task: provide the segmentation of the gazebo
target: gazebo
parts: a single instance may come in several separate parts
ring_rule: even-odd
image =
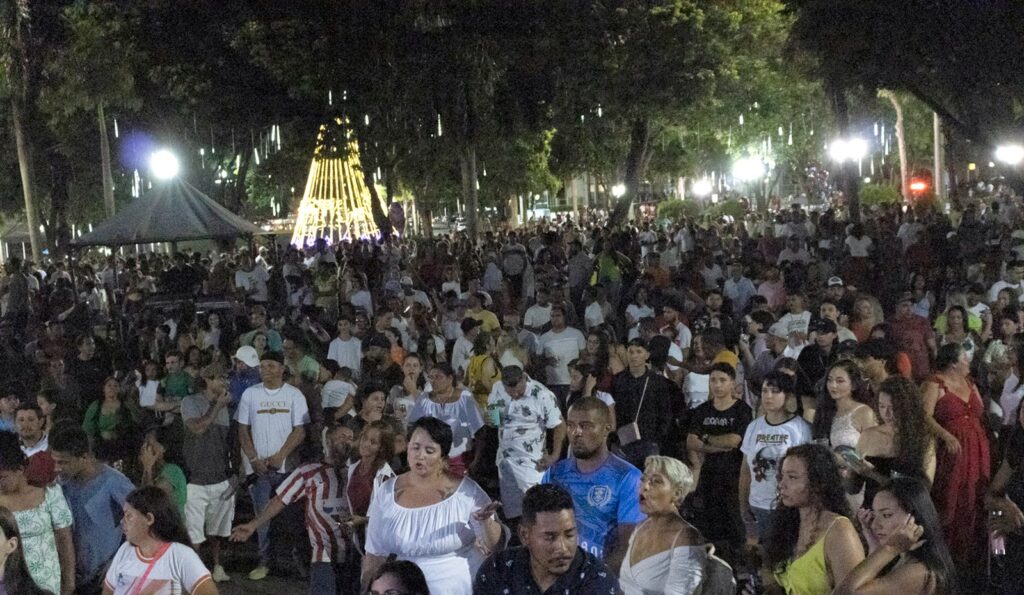
[[[156,184],[143,196],[130,202],[127,206],[107,220],[97,225],[93,231],[70,241],[72,247],[99,246],[116,246],[209,239],[229,240],[239,237],[263,234],[263,230],[249,221],[232,212],[180,178]]]

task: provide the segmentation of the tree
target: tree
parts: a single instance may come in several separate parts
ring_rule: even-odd
[[[37,206],[35,200],[32,130],[36,99],[38,94],[38,57],[34,51],[31,27],[32,7],[29,0],[6,2],[0,12],[0,60],[3,64],[6,91],[10,94],[12,123],[15,139],[25,208],[26,222],[30,238],[33,259],[37,262],[41,261],[43,241],[39,234],[39,224]]]
[[[107,118],[107,109],[137,109],[139,101],[135,94],[132,56],[136,51],[126,29],[129,24],[115,5],[106,2],[90,3],[79,1],[63,10],[63,19],[67,29],[67,45],[47,67],[50,83],[41,98],[42,107],[52,120],[68,119],[80,112],[93,112],[98,124],[102,177],[102,192],[104,208],[107,216],[112,216],[115,211],[113,174]],[[51,121],[51,126],[58,127],[59,123]]]
[[[627,1],[564,5],[549,8],[555,15],[549,18],[563,49],[555,65],[560,130],[572,127],[568,124],[600,106],[604,118],[612,118],[627,132],[629,141],[620,172],[627,190],[616,206],[616,219],[621,219],[637,191],[652,158],[652,143],[667,126],[686,121],[687,112],[700,102],[711,99],[717,85],[734,78],[737,68],[753,48],[759,48],[779,25],[781,5],[775,2],[734,0],[722,3],[699,3],[687,0],[651,0],[644,2]]]

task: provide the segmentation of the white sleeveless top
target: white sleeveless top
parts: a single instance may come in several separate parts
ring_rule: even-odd
[[[707,548],[703,545],[676,546],[677,535],[670,548],[641,560],[634,565],[630,563],[635,536],[646,520],[630,536],[629,545],[620,567],[619,582],[624,595],[689,595],[698,592],[704,579]]]
[[[839,446],[845,446],[856,448],[861,432],[854,427],[853,422],[853,414],[867,405],[860,404],[845,415],[836,415],[833,420],[830,432],[830,444],[833,449]]]

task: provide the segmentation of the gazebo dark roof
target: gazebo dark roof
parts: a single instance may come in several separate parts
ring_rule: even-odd
[[[72,240],[71,244],[75,246],[103,245],[108,246],[208,239],[231,239],[241,236],[265,233],[259,227],[229,210],[183,180],[176,179],[157,184],[143,196],[134,200],[112,217],[96,226],[93,231]]]

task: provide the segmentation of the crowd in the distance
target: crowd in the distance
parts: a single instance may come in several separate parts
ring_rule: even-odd
[[[298,249],[281,244],[241,250],[109,257],[39,266],[12,258],[6,264],[0,338],[0,552],[4,593],[216,593],[222,581],[262,580],[271,573],[303,576],[310,593],[761,593],[891,593],[1020,592],[1024,587],[1024,415],[1024,238],[1019,197],[1005,189],[947,212],[878,208],[851,225],[834,210],[791,209],[738,221],[651,223],[615,230],[559,221],[481,235],[356,241]]]

